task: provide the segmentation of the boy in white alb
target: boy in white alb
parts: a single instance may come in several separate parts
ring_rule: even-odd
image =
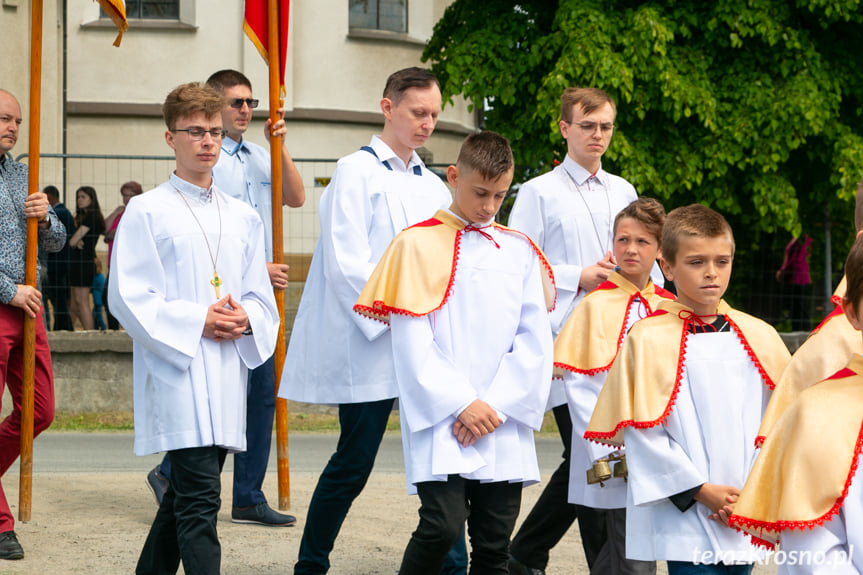
[[[523,234],[498,226],[492,221],[510,185],[513,172],[512,154],[506,139],[490,131],[470,135],[462,146],[456,166],[448,168],[448,180],[455,189],[452,207],[401,233],[383,256],[354,308],[359,313],[390,324],[399,394],[408,485],[421,497],[420,522],[405,551],[400,571],[404,575],[438,574],[445,557],[467,520],[471,546],[471,573],[507,573],[508,543],[519,509],[522,486],[540,480],[532,432],[541,426],[551,376],[552,342],[547,313],[554,303],[554,287],[550,267],[539,249]]]
[[[736,501],[756,454],[754,442],[766,403],[790,356],[782,340],[770,325],[732,308],[721,299],[728,285],[735,247],[730,227],[722,216],[699,203],[673,210],[666,219],[661,246],[661,266],[668,280],[674,281],[678,296],[677,302],[660,302],[658,311],[633,325],[609,373],[584,437],[615,446],[625,445],[629,472],[626,514],[626,557],[642,560],[667,560],[670,575],[695,572],[747,574],[763,555],[740,534],[710,516]]]
[[[779,541],[784,558],[777,568],[780,575],[807,575],[811,574],[856,575],[863,571],[863,481],[858,481],[860,452],[863,447],[863,357],[855,352],[845,367],[826,379],[806,388],[783,413],[768,434],[751,473],[729,520],[731,525],[746,530],[758,542],[772,548]],[[859,332],[863,326],[863,237],[858,236],[845,263],[847,291],[841,302],[847,321]]]
[[[625,559],[626,475],[621,474],[605,478],[602,482],[588,481],[587,470],[596,470],[600,460],[620,470],[625,463],[615,454],[610,462],[608,456],[616,450],[589,442],[583,437],[604,381],[625,337],[632,324],[651,313],[662,299],[674,299],[674,295],[651,283],[650,273],[658,256],[665,211],[659,202],[651,198],[641,197],[619,212],[614,221],[613,251],[618,267],[605,282],[589,293],[575,309],[555,341],[555,376],[563,379],[573,425],[569,496],[570,503],[590,508],[604,520],[607,538],[593,562],[590,572],[599,574],[640,573],[655,573],[655,563]]]
[[[309,508],[294,574],[318,575],[329,570],[329,555],[352,503],[362,490],[370,474],[397,392],[388,325],[365,321],[351,310],[381,255],[398,232],[433,215],[436,210],[449,204],[452,198],[440,178],[425,167],[415,150],[424,144],[433,131],[442,106],[438,81],[427,69],[407,68],[389,76],[380,104],[385,120],[382,136],[373,136],[370,145],[341,159],[321,200],[319,212],[321,229],[289,344],[278,396],[297,401],[339,405],[340,430],[339,445],[319,478]]]
[[[172,479],[159,507],[138,562],[136,574],[176,573],[181,559],[186,573],[220,573],[220,548],[216,526],[221,490],[220,474],[227,452],[246,449],[246,374],[272,355],[280,322],[265,262],[263,223],[251,207],[228,196],[213,184],[212,173],[224,133],[220,112],[225,100],[208,86],[184,83],[169,94],[163,106],[167,142],[176,154],[176,169],[167,183],[130,200],[118,228],[112,256],[109,292],[111,310],[133,339],[135,453],[142,456],[167,450],[172,466]]]

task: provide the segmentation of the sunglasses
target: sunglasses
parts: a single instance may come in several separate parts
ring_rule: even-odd
[[[244,102],[251,109],[257,108],[259,104],[259,100],[251,98],[244,99],[240,98],[234,98],[229,101],[230,107],[237,109],[242,109]]]

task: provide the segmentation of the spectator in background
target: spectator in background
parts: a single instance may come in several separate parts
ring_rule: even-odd
[[[93,301],[92,314],[95,328],[103,332],[106,328],[103,311],[103,294],[106,283],[106,279],[102,271],[102,265],[98,257],[95,261],[95,273],[93,281],[91,285],[91,290]]]
[[[38,192],[28,196],[28,167],[6,156],[16,144],[22,119],[20,105],[12,94],[0,87],[0,239],[0,342],[0,373],[11,398],[11,413],[0,422],[0,477],[4,476],[20,453],[22,380],[25,314],[34,320],[35,330],[33,417],[33,437],[49,427],[54,415],[54,391],[50,349],[41,316],[42,294],[32,286],[25,284],[25,267],[28,219],[32,218],[38,222],[38,243],[48,252],[61,250],[67,233],[52,209],[44,193]],[[25,556],[14,530],[14,517],[0,483],[0,560],[18,560]]]
[[[47,253],[47,272],[43,287],[43,294],[46,311],[46,328],[50,325],[50,329],[72,331],[73,324],[69,309],[69,299],[70,295],[67,277],[69,268],[70,252],[69,242],[64,240],[63,248],[59,252]],[[54,185],[44,187],[44,192],[57,217],[66,229],[67,237],[75,228],[75,222],[71,213],[60,200],[59,191]],[[53,321],[48,322],[47,305],[49,301],[53,309]]]
[[[792,331],[809,331],[811,325],[808,306],[808,287],[811,283],[808,263],[809,247],[813,239],[805,234],[800,238],[792,238],[785,248],[783,261],[775,276],[782,286],[782,296],[783,308],[790,310],[790,316]]]
[[[77,317],[85,331],[95,328],[90,303],[90,290],[95,274],[95,246],[105,229],[104,220],[94,188],[82,185],[76,192],[77,211],[75,221],[76,227],[74,235],[69,239],[71,257],[68,279],[71,290],[71,310],[73,318]]]
[[[144,192],[143,191],[141,184],[135,181],[128,181],[121,186],[121,193],[123,204],[114,209],[105,219],[105,225],[104,242],[108,245],[107,260],[109,269],[106,278],[110,275],[111,256],[113,248],[114,237],[121,218],[131,198]],[[119,329],[119,324],[112,314],[106,297],[103,302],[106,312],[108,329],[115,330]],[[96,302],[94,294],[94,307]]]

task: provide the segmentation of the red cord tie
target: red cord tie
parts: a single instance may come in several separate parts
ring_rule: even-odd
[[[477,232],[485,238],[490,241],[494,244],[496,248],[500,249],[500,246],[489,232],[484,231],[484,228],[491,226],[478,227],[471,224],[469,224],[464,227],[463,232]]]
[[[679,318],[688,324],[687,328],[692,325],[697,324],[701,326],[705,329],[709,328],[716,332],[718,331],[714,325],[705,322],[700,318],[705,317],[711,317],[716,314],[705,316],[700,316],[689,310],[681,310],[678,314]]]

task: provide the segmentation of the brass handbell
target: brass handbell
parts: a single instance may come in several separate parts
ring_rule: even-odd
[[[592,484],[599,483],[601,487],[604,487],[604,481],[606,481],[612,477],[612,470],[608,459],[598,459],[593,465],[592,467],[587,470],[587,483]]]
[[[613,470],[613,476],[616,477],[623,478],[626,482],[628,479],[628,471],[627,464],[625,459],[625,455],[623,455],[620,460],[615,463]]]
[[[614,452],[610,454],[605,458],[598,459],[591,468],[587,470],[587,484],[594,484],[599,483],[601,487],[604,487],[604,482],[613,477],[618,478],[623,478],[626,482],[628,479],[628,470],[625,458],[625,453]],[[613,472],[611,465],[613,462]]]

